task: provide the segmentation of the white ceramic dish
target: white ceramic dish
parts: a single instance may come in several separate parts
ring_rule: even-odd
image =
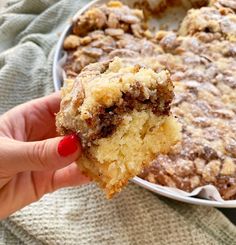
[[[182,191],[176,191],[170,188],[161,186],[156,184],[153,184],[138,177],[135,177],[132,182],[140,186],[153,192],[169,198],[173,199],[187,203],[207,206],[211,206],[225,208],[236,208],[236,200],[228,201],[218,200],[220,201],[208,200],[194,196],[197,192],[193,192],[193,196],[191,196],[187,193]],[[182,7],[174,7],[167,10],[159,19],[151,20],[149,24],[157,29],[163,24],[167,25],[169,29],[176,29],[186,12],[186,10],[192,6],[188,3],[191,1],[182,0]],[[70,33],[71,29],[71,23],[68,23],[60,37],[56,47],[54,58],[53,67],[53,75],[54,87],[56,91],[60,90],[63,83],[63,71],[60,67],[60,61],[61,63],[65,54],[63,50],[63,43],[66,36]],[[92,6],[100,4],[108,1],[104,0],[94,0],[84,7],[77,12],[73,19],[75,19],[89,8]],[[123,0],[121,1],[128,5],[131,6],[139,0]],[[157,5],[162,0],[149,0],[153,5]],[[201,191],[204,192],[204,190]],[[193,1],[197,0],[192,0]]]

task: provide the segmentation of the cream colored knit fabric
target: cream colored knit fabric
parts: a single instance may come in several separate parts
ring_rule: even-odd
[[[0,244],[14,245],[27,244],[85,244],[106,245],[115,244],[119,245],[154,244],[179,244],[184,245],[197,244],[201,245],[216,244],[236,244],[236,229],[220,212],[213,208],[188,205],[157,196],[131,183],[120,195],[113,200],[109,201],[105,199],[103,194],[95,185],[91,184],[78,188],[67,188],[47,195],[39,201],[23,209],[0,223]],[[53,54],[53,49],[59,34],[69,17],[87,1],[75,0],[16,0],[0,17],[0,113],[20,103],[53,92],[53,87],[51,74]]]

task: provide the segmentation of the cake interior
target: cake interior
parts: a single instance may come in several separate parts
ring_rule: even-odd
[[[129,179],[140,173],[144,166],[148,166],[158,153],[166,154],[175,143],[181,139],[181,129],[175,118],[171,116],[156,116],[150,109],[143,111],[134,110],[130,113],[123,116],[122,122],[110,137],[102,138],[94,141],[92,146],[88,148],[82,158],[78,162],[78,166],[88,175],[97,181],[105,191],[108,198],[111,198],[115,193],[120,191],[122,187],[127,183]]]

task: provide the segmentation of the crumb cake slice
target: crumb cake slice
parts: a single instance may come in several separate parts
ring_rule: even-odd
[[[58,131],[62,134],[67,134],[75,131],[80,137],[84,151],[83,157],[79,161],[79,165],[84,172],[86,174],[99,183],[106,193],[108,198],[111,198],[115,193],[120,191],[123,186],[127,184],[128,180],[140,173],[142,169],[150,163],[160,153],[168,153],[170,149],[180,138],[180,127],[176,120],[170,114],[170,104],[174,96],[173,89],[173,84],[170,79],[170,75],[167,70],[163,70],[158,73],[148,68],[143,68],[139,65],[128,66],[123,64],[121,59],[117,58],[110,62],[96,63],[85,67],[75,80],[68,80],[62,91],[62,96],[61,109],[57,116],[57,125]]]

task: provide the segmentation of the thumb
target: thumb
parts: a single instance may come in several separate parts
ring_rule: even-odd
[[[74,134],[63,137],[58,137],[36,142],[21,142],[13,140],[6,141],[3,147],[3,153],[5,151],[4,157],[9,164],[4,164],[8,166],[7,167],[8,171],[16,172],[29,171],[41,171],[58,169],[66,166],[78,159],[81,154],[81,145],[78,137]]]

